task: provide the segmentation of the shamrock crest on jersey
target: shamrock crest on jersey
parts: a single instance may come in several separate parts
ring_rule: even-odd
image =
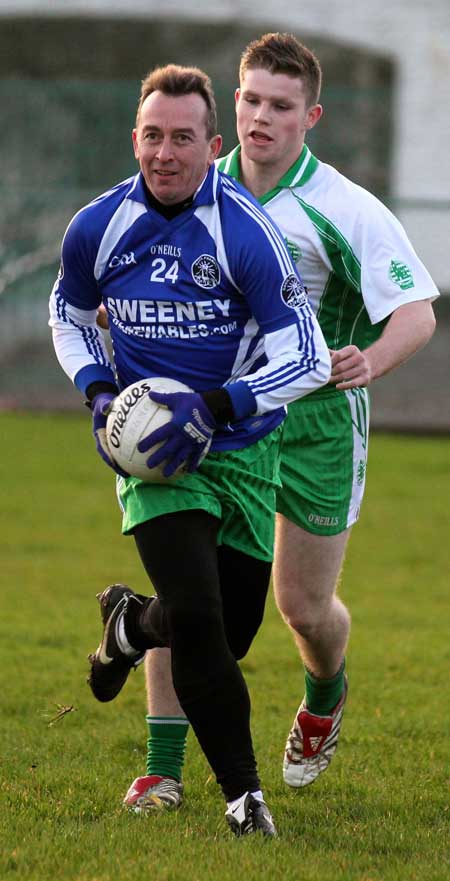
[[[216,260],[210,255],[206,254],[202,254],[194,261],[191,267],[191,274],[196,284],[205,289],[211,289],[218,285],[221,277],[220,268]]]
[[[285,237],[284,241],[289,252],[294,262],[295,263],[299,263],[298,262],[302,256],[302,252],[300,248],[296,243]]]
[[[366,470],[366,462],[362,459],[360,459],[358,464],[357,471],[357,484],[360,485],[364,482],[365,478]]]
[[[287,306],[293,309],[299,308],[305,305],[307,301],[307,289],[293,272],[285,278],[282,284],[280,292],[283,300]]]
[[[412,273],[407,265],[398,261],[392,260],[389,269],[389,276],[391,280],[401,288],[401,290],[406,290],[414,287],[414,283]]]

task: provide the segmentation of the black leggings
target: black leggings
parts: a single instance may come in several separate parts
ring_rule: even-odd
[[[228,801],[238,797],[246,791],[260,789],[250,730],[250,702],[246,684],[236,660],[245,655],[262,621],[272,565],[223,545],[216,547],[217,533],[220,521],[200,509],[164,515],[146,522],[135,529],[135,539],[141,558],[160,600],[146,603],[139,617],[139,632],[153,644],[171,646],[173,683],[179,701]]]

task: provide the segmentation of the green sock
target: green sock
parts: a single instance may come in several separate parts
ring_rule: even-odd
[[[345,684],[345,679],[344,675],[345,667],[345,658],[336,675],[329,679],[320,679],[314,676],[309,670],[305,668],[306,705],[309,711],[315,715],[324,716],[329,715],[338,702],[344,690]]]
[[[182,777],[182,773],[189,722],[185,717],[163,717],[147,715],[146,719],[148,726],[147,757],[147,775],[169,776],[180,782]]]

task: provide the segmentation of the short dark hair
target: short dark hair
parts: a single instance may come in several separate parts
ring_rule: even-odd
[[[141,109],[146,98],[155,91],[159,91],[166,95],[177,97],[194,93],[199,94],[204,100],[206,107],[206,133],[209,140],[217,134],[217,118],[216,103],[211,81],[208,75],[197,67],[183,67],[172,63],[163,67],[157,67],[146,75],[141,84],[141,93],[136,116],[136,125],[138,125]]]
[[[302,79],[309,107],[319,102],[322,75],[320,63],[315,55],[294,36],[288,33],[268,33],[249,43],[242,53],[239,71],[241,81],[245,76],[246,70],[262,68],[273,74],[282,73],[294,78]]]

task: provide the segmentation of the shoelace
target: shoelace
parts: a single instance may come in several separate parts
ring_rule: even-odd
[[[303,752],[303,737],[298,735],[296,730],[292,730],[289,735],[288,740],[288,747],[291,752],[302,754]]]

